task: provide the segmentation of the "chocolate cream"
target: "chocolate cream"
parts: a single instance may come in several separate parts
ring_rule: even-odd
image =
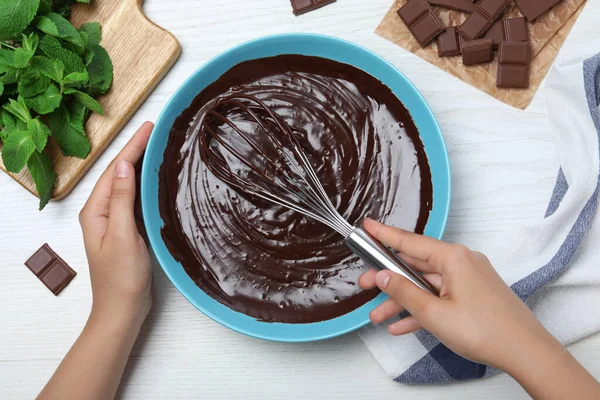
[[[244,62],[234,67],[201,92],[176,120],[171,130],[159,175],[160,213],[165,223],[162,236],[170,252],[202,290],[224,305],[262,321],[292,323],[311,323],[335,318],[358,308],[379,294],[376,290],[365,291],[358,288],[357,279],[368,268],[344,245],[344,239],[330,228],[300,214],[233,189],[212,174],[200,157],[200,125],[209,104],[233,93],[259,98],[302,135],[301,140],[308,156],[334,205],[351,224],[359,224],[366,216],[422,234],[432,206],[431,175],[425,152],[416,127],[407,110],[388,87],[370,75],[352,66],[321,58],[296,55],[285,55]]]

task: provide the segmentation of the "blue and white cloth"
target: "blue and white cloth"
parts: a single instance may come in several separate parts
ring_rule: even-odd
[[[521,229],[507,244],[506,260],[493,259],[499,272],[519,297],[527,303],[550,332],[564,344],[569,344],[600,331],[600,217],[598,208],[600,185],[600,54],[592,55],[600,50],[600,36],[583,46],[571,42],[559,56],[548,77],[545,89],[549,116],[558,145],[561,168],[544,218]],[[446,383],[487,377],[500,372],[490,367],[469,361],[455,354],[426,331],[400,337],[391,337],[387,331],[387,324],[366,326],[358,334],[390,377],[399,383],[412,384]]]

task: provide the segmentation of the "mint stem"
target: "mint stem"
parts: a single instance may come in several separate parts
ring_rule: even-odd
[[[15,50],[17,49],[13,46],[3,41],[0,41],[0,47],[3,46],[4,46],[10,49]]]

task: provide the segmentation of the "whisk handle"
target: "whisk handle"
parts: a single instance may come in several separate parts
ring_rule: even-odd
[[[419,273],[409,266],[392,251],[363,229],[356,227],[346,239],[346,245],[368,265],[378,270],[389,270],[405,277],[422,289],[436,296],[439,296],[437,289]]]

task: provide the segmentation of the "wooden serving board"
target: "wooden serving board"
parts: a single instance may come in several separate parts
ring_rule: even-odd
[[[86,132],[91,144],[91,152],[85,160],[74,157],[64,157],[54,140],[50,140],[46,152],[51,159],[58,175],[52,199],[59,200],[68,195],[152,91],[171,68],[181,53],[181,48],[177,40],[172,34],[149,21],[142,11],[143,0],[94,0],[89,4],[78,4],[74,6],[71,21],[77,27],[86,22],[98,21],[102,28],[102,44],[110,55],[114,68],[114,80],[111,90],[99,99],[105,111],[105,115],[92,114],[86,124]],[[20,174],[8,174],[30,192],[36,194],[35,186],[28,171],[24,169]],[[0,158],[0,168],[6,171],[3,164]]]

